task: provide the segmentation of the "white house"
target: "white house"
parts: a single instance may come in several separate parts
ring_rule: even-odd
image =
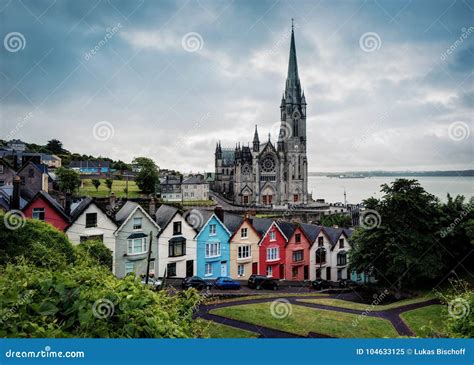
[[[194,175],[191,175],[182,181],[182,197],[183,201],[198,201],[209,200],[209,182],[205,180],[203,175],[198,174]]]
[[[181,278],[196,275],[196,242],[194,238],[197,232],[186,220],[176,207],[161,205],[156,212],[156,222],[160,228],[158,235],[158,260],[155,268],[158,276],[162,277],[166,274],[167,277],[176,277]]]
[[[113,220],[94,202],[92,198],[88,197],[83,200],[72,210],[71,216],[72,224],[67,228],[66,233],[70,241],[74,244],[78,244],[85,241],[94,239],[102,241],[113,253],[114,263],[113,268],[115,268],[115,238],[114,233],[117,228],[117,226]]]

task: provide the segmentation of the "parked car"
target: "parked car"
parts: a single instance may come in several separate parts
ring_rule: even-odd
[[[318,290],[333,288],[334,286],[335,285],[331,282],[327,280],[319,279],[315,279],[317,280],[312,281],[311,285],[313,289]]]
[[[233,278],[227,277],[218,277],[214,283],[214,287],[218,289],[223,289],[236,290],[240,289],[241,286],[239,282],[232,279]]]
[[[187,277],[183,279],[182,283],[182,287],[183,289],[194,288],[198,290],[210,289],[213,285],[212,282],[206,281],[203,279],[197,276],[192,276],[194,277]]]
[[[160,290],[162,288],[162,284],[163,284],[162,280],[157,279],[150,277],[149,277],[148,281],[148,285],[152,287],[152,289],[156,290]],[[144,277],[141,282],[143,283],[141,284],[146,284],[146,281]]]
[[[248,282],[248,287],[252,289],[256,289],[258,290],[263,289],[274,290],[278,290],[279,286],[277,281],[275,279],[267,277],[267,276],[253,274],[249,277]]]
[[[357,286],[358,284],[354,281],[347,279],[342,279],[338,281],[338,284],[340,288],[344,288]]]

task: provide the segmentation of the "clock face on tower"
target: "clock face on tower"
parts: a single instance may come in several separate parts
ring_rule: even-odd
[[[244,165],[242,168],[242,174],[245,175],[250,175],[251,171],[250,166],[248,165]]]
[[[271,156],[267,156],[263,158],[262,163],[262,170],[265,172],[274,172],[275,170],[275,166],[276,166],[274,158]]]

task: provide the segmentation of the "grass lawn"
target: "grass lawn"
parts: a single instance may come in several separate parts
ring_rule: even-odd
[[[313,296],[324,297],[328,296],[327,294],[317,293],[290,293],[272,294],[268,293],[268,294],[242,296],[226,299],[222,299],[210,297],[206,303],[212,303],[233,302],[249,300],[268,298],[273,298],[294,297],[298,297]]]
[[[108,189],[104,179],[100,179],[101,184],[97,191],[93,184],[91,179],[82,179],[83,185],[79,190],[79,194],[87,196],[96,197],[105,197],[109,196],[109,189]],[[126,197],[124,190],[126,186],[126,180],[113,180],[112,191],[115,193],[116,197]],[[135,198],[140,197],[140,191],[138,187],[134,181],[129,181],[128,184],[129,198]]]
[[[448,337],[444,333],[444,322],[442,316],[443,305],[433,305],[425,307],[412,310],[400,314],[400,316],[405,323],[412,329],[416,336],[423,337]]]
[[[329,299],[302,299],[297,301],[310,303],[317,304],[327,305],[337,307],[358,310],[363,311],[367,310],[376,311],[380,311],[392,309],[400,307],[405,305],[423,302],[434,298],[434,295],[428,295],[426,296],[403,300],[385,305],[375,305],[358,303],[339,299],[327,298]]]
[[[252,332],[221,324],[211,321],[203,320],[199,319],[198,321],[200,321],[206,329],[208,334],[210,338],[257,338],[259,334]]]
[[[271,310],[271,303],[260,303],[258,304],[251,304],[239,305],[211,310],[210,313],[242,321],[304,336],[308,336],[309,332],[313,332],[341,338],[363,338],[398,337],[398,334],[389,321],[382,319],[370,317],[365,317],[355,326],[351,325],[359,316],[351,314],[325,310],[314,309],[296,305],[291,306],[291,313],[284,318],[277,318],[272,315]]]

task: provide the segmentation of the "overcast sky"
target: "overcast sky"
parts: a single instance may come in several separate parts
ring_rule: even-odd
[[[473,121],[474,7],[472,1],[236,1],[225,0],[153,1],[14,1],[2,0],[0,4],[1,55],[0,74],[1,139],[18,138],[39,144],[56,137],[71,151],[129,161],[135,156],[150,156],[162,167],[191,171],[213,170],[215,142],[221,140],[223,146],[234,147],[237,140],[245,144],[253,139],[254,124],[258,124],[261,140],[276,139],[279,120],[279,107],[287,72],[291,18],[295,19],[296,45],[300,77],[308,105],[308,158],[310,171],[366,170],[373,169],[397,170],[458,169],[473,168]]]

